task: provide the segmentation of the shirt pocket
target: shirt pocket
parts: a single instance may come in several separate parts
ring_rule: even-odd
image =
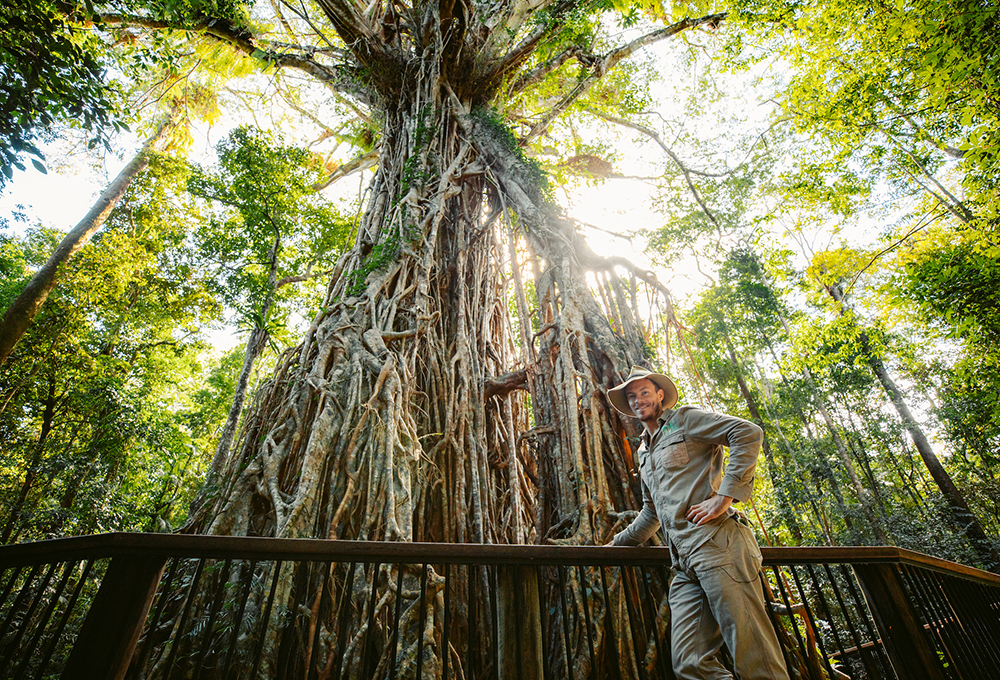
[[[666,438],[662,446],[662,463],[665,468],[675,468],[682,467],[688,464],[690,459],[686,434],[682,433],[676,433]]]

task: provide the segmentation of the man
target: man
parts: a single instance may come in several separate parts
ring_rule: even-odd
[[[740,418],[684,407],[673,410],[679,394],[669,377],[635,367],[623,384],[608,391],[615,409],[643,423],[643,444],[637,452],[644,506],[632,524],[614,536],[613,545],[636,545],[648,539],[662,523],[669,545],[675,574],[668,593],[671,616],[671,653],[675,674],[679,680],[712,680],[733,678],[717,657],[724,640],[732,656],[739,680],[788,680],[788,676],[778,642],[765,608],[759,579],[761,554],[752,531],[731,504],[749,500],[762,438],[761,428]],[[729,462],[723,471],[723,447],[729,447]]]

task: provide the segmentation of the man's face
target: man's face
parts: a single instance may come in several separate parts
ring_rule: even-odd
[[[627,386],[625,392],[629,406],[640,421],[647,422],[654,422],[664,413],[662,402],[665,396],[665,392],[649,379],[640,379],[634,381]]]

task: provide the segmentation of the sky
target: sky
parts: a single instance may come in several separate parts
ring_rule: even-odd
[[[35,223],[68,231],[87,211],[101,191],[140,146],[140,135],[130,134],[117,139],[117,154],[108,155],[97,168],[92,157],[72,154],[58,144],[43,146],[52,168],[45,176],[29,165],[26,171],[17,172],[0,198],[0,217],[9,217],[21,205],[29,223],[13,224],[20,229]],[[583,184],[556,192],[556,198],[571,216],[583,225],[584,234],[596,252],[624,257],[645,269],[656,269],[644,251],[645,243],[613,236],[657,227],[664,222],[653,206],[657,190],[650,182],[634,179],[612,178],[597,184]],[[650,116],[647,124],[656,127],[661,119],[680,120],[680,130],[697,128],[700,112],[687,112],[685,99],[707,68],[707,61],[687,62],[669,41],[648,48],[635,59],[646,59],[645,65],[663,77],[649,89],[657,116]],[[284,130],[286,139],[299,144],[317,134],[306,125],[293,130],[292,116],[271,110],[249,111],[244,107],[230,105],[224,118],[213,125],[198,125],[194,130],[190,160],[201,163],[212,163],[215,144],[241,121]],[[608,142],[615,150],[614,171],[627,177],[662,175],[666,159],[659,147],[632,131],[619,131],[617,139],[607,139],[615,133],[602,125],[580,131],[586,138]],[[767,95],[752,86],[760,74],[727,75],[725,86],[731,89],[730,96],[711,103],[712,112],[720,121],[731,117],[765,119],[770,110],[758,103]],[[669,287],[676,301],[692,297],[706,282],[692,259],[676,264],[672,271],[657,271],[658,278]],[[357,198],[358,176],[346,178],[325,193],[333,199],[339,194],[348,199]],[[224,328],[212,335],[211,342],[224,348],[240,341]],[[274,91],[274,77],[258,73],[249,77],[257,81],[253,85]],[[740,131],[722,128],[698,130],[699,134],[724,138]],[[720,158],[729,166],[739,160]]]

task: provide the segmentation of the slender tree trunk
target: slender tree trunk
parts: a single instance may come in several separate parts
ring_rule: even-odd
[[[775,461],[771,450],[768,430],[757,406],[757,402],[744,378],[742,368],[731,339],[727,333],[725,337],[728,353],[736,374],[738,385],[752,419],[763,430],[762,450],[766,460],[770,477],[781,507],[780,512],[793,536],[799,545],[803,542],[802,532],[795,514],[795,509],[789,498],[783,481],[779,479]]]
[[[205,483],[192,505],[192,515],[196,515],[198,510],[205,501],[205,495],[213,493],[221,471],[225,468],[232,443],[244,405],[250,377],[255,363],[266,345],[269,336],[265,326],[271,312],[277,287],[278,257],[281,244],[281,233],[276,227],[274,239],[268,256],[269,264],[268,292],[259,312],[259,319],[249,334],[242,366],[236,382],[233,400],[229,409]]]
[[[845,525],[853,538],[854,532],[854,526],[836,478],[826,459],[812,430],[812,426],[801,409],[796,405],[794,410],[805,431],[809,442],[819,463],[823,476],[829,483]],[[823,523],[823,528],[828,541],[833,545],[834,541],[827,524]],[[793,391],[787,377],[781,372],[781,380],[791,394]],[[782,432],[782,438],[791,457],[794,455],[791,445]],[[780,365],[773,345],[766,343],[775,361],[776,365]],[[825,518],[823,514],[819,512],[816,503],[811,500],[813,508],[821,522]]]
[[[39,437],[34,447],[17,497],[11,507],[8,519],[0,536],[0,544],[6,544],[12,537],[20,519],[20,515],[26,505],[29,494],[37,478],[46,442],[52,430],[56,408],[59,400],[56,394],[56,382],[55,375],[50,376],[48,395],[45,400]]]
[[[902,392],[891,378],[880,356],[873,351],[867,332],[859,328],[859,337],[862,354],[892,403],[926,467],[949,505],[953,522],[958,529],[965,533],[979,557],[990,570],[1000,568],[1000,554],[969,507],[963,495],[954,483],[936,455],[919,425],[909,409]],[[841,314],[847,314],[842,292],[835,286],[825,286],[826,291],[840,306]]]
[[[866,335],[862,332],[862,342],[867,361],[892,402],[925,465],[950,506],[954,522],[969,538],[974,548],[989,569],[1000,568],[1000,554],[969,507],[963,495],[954,483],[936,455],[919,425],[908,408],[901,391],[891,379],[881,359],[872,353]]]
[[[880,518],[874,514],[871,494],[862,484],[848,450],[830,413],[826,406],[825,397],[816,385],[808,368],[804,367],[803,374],[810,388],[814,402],[830,434],[839,458],[846,472],[871,529],[880,543],[887,546],[890,542],[882,530]]]
[[[124,195],[132,181],[147,167],[151,155],[172,129],[175,121],[174,114],[162,118],[152,136],[148,138],[141,149],[108,186],[87,214],[63,239],[44,265],[35,273],[26,286],[8,308],[0,321],[0,366],[4,363],[57,283],[60,271],[75,253],[87,243],[96,231],[100,229],[111,212]]]

